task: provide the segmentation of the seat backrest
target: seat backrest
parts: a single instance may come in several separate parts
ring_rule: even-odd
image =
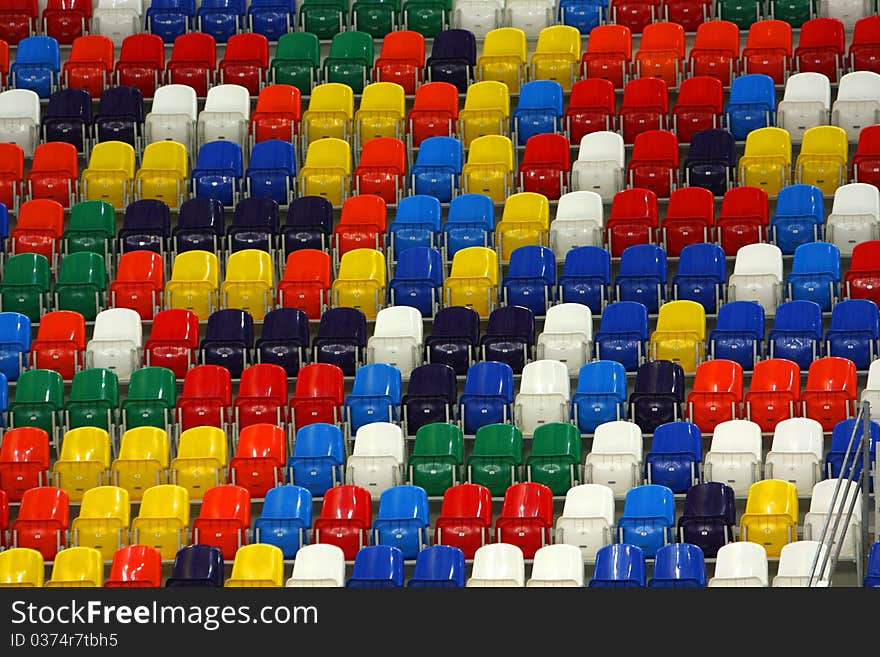
[[[729,579],[752,580],[761,586],[768,586],[769,582],[768,571],[768,559],[766,551],[763,545],[748,541],[738,541],[729,543],[719,548],[716,559],[713,579],[722,580]]]
[[[521,548],[515,545],[504,543],[492,543],[483,545],[476,550],[472,566],[471,577],[468,581],[468,586],[472,585],[473,580],[487,580],[497,582],[503,582],[505,586],[523,587],[525,583],[525,569],[523,553]]]
[[[839,80],[836,101],[872,101],[876,102],[877,97],[880,92],[880,74],[872,71],[852,71],[842,76]]]
[[[821,102],[826,110],[830,110],[831,102],[831,91],[829,78],[822,73],[812,72],[802,72],[790,76],[786,82],[783,101],[796,102]]]
[[[713,432],[709,451],[717,453],[730,453],[735,452],[748,453],[754,456],[755,460],[761,462],[763,453],[761,429],[759,425],[749,420],[727,420],[716,425]]]
[[[623,168],[625,159],[625,149],[623,137],[618,133],[610,131],[598,131],[584,135],[580,143],[577,159],[584,161],[610,161],[616,163],[617,167]]]
[[[569,488],[566,494],[561,518],[593,518],[598,517],[604,519],[610,527],[614,524],[615,508],[614,493],[611,488],[603,484],[582,484]]]
[[[151,108],[151,114],[178,114],[187,116],[190,120],[195,121],[198,113],[197,99],[195,90],[191,86],[180,84],[171,84],[158,87],[155,92]]]
[[[526,364],[523,369],[520,387],[520,394],[554,394],[561,395],[568,400],[570,396],[570,381],[567,366],[559,360],[537,360]]]
[[[772,244],[751,244],[741,247],[737,252],[734,267],[734,275],[773,275],[780,283],[783,278],[782,255],[781,249],[777,246]]]
[[[587,340],[591,340],[593,332],[593,320],[590,308],[582,304],[574,303],[564,303],[551,306],[546,311],[543,334],[551,335],[555,333],[580,334]]]
[[[818,421],[808,418],[789,418],[778,422],[775,428],[770,451],[776,452],[803,453],[814,455],[817,461],[821,461],[823,457],[824,444],[822,426]]]
[[[643,454],[643,441],[641,427],[635,423],[623,420],[617,420],[600,424],[596,428],[590,452],[598,454],[622,454],[631,455],[641,462]]]
[[[401,426],[387,422],[374,422],[360,427],[356,432],[352,456],[393,456],[399,464],[405,464],[406,452]]]
[[[656,518],[663,519],[669,527],[674,524],[675,505],[673,491],[666,486],[654,484],[644,484],[632,488],[626,493],[622,518]]]

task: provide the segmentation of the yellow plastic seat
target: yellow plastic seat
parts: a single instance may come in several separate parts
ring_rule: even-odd
[[[359,108],[354,117],[358,145],[362,144],[368,140],[377,137],[387,137],[400,138],[403,133],[403,124],[406,115],[405,96],[405,89],[400,85],[393,82],[375,82],[364,87]]]
[[[762,187],[771,196],[776,196],[781,188],[790,184],[791,178],[792,152],[790,135],[785,129],[774,127],[766,127],[751,131],[747,136],[744,154],[740,159],[738,164],[740,185]]]
[[[31,548],[15,547],[0,551],[0,588],[42,587],[44,583],[44,560],[40,552]]]
[[[188,429],[181,433],[176,456],[171,462],[170,467],[171,482],[186,489],[191,499],[201,499],[208,488],[226,483],[226,469],[228,458],[228,447],[226,433],[218,427],[201,426]]]
[[[499,276],[498,255],[493,249],[485,247],[467,247],[456,252],[453,258],[450,274],[444,283],[447,306],[465,306],[473,308],[481,317],[488,317],[497,302],[497,291]]]
[[[239,548],[236,552],[230,577],[224,581],[224,587],[282,587],[284,583],[284,573],[283,552],[278,546],[262,543],[253,543]]]
[[[470,146],[475,139],[485,135],[506,135],[508,131],[508,126],[510,114],[510,91],[506,85],[497,81],[489,80],[475,83],[468,87],[463,108],[458,114],[459,130],[464,147]]]
[[[110,484],[111,447],[109,434],[106,430],[95,427],[79,427],[66,432],[62,440],[60,455],[53,466],[53,479],[56,486],[66,491],[71,502],[78,502],[82,500],[85,492],[93,488]]]
[[[670,301],[660,306],[656,330],[651,334],[650,345],[653,360],[670,360],[678,362],[686,373],[695,372],[698,364],[703,359],[706,331],[705,308],[700,304],[690,300]]]
[[[509,196],[505,202],[501,221],[496,225],[495,242],[501,253],[501,261],[509,261],[511,252],[520,246],[531,245],[544,245],[548,243],[549,225],[550,221],[549,202],[546,196],[531,192],[521,192]]]
[[[518,92],[526,75],[527,53],[527,38],[525,32],[521,29],[513,27],[501,27],[489,31],[485,34],[481,53],[477,60],[476,67],[476,75],[479,80],[495,80],[506,84],[511,93]]]
[[[340,260],[338,275],[332,284],[333,306],[338,307],[351,307],[360,309],[368,319],[375,318],[382,305],[385,295],[387,269],[385,257],[382,252],[372,249],[361,248],[352,250],[343,254]]]
[[[128,143],[117,141],[107,141],[96,144],[91,152],[88,166],[82,173],[82,183],[84,200],[104,200],[112,204],[117,209],[124,209],[131,200],[136,163],[134,148]]]
[[[820,188],[824,195],[833,195],[839,187],[847,183],[848,146],[847,135],[844,129],[837,126],[826,125],[813,127],[804,132],[800,152],[795,162],[796,179],[797,183],[810,184]]]
[[[307,150],[305,163],[300,171],[301,189],[301,195],[316,195],[326,197],[334,205],[341,205],[347,195],[352,168],[352,161],[350,144],[346,141],[336,138],[324,138],[311,143]]]
[[[496,202],[504,202],[513,184],[514,163],[513,165],[513,146],[509,137],[498,135],[485,135],[474,140],[469,149],[467,160],[462,169],[462,178],[465,193],[483,193]]]
[[[164,201],[170,208],[177,208],[185,200],[189,175],[189,158],[185,145],[174,141],[159,141],[147,145],[144,150],[141,166],[137,172],[135,181],[138,198]]]
[[[104,579],[103,574],[103,555],[97,548],[81,546],[82,547],[70,547],[58,552],[54,560],[51,576],[49,580],[45,582],[45,587],[102,587]]]
[[[187,544],[187,536],[190,520],[190,499],[187,490],[181,486],[168,484],[152,486],[144,492],[138,515],[131,522],[132,543],[152,546],[159,550],[163,560],[172,560],[180,548]]]
[[[530,70],[532,79],[544,79],[557,81],[565,91],[570,91],[577,74],[577,68],[582,52],[582,40],[580,32],[577,28],[569,25],[555,25],[544,28],[539,32],[536,47],[530,58]]]
[[[302,134],[306,145],[323,138],[331,137],[346,140],[351,135],[354,110],[354,94],[352,88],[347,85],[339,83],[326,83],[313,86],[310,95],[308,109],[302,114],[301,123]]]
[[[134,500],[140,500],[147,488],[157,485],[167,483],[167,473],[170,459],[168,433],[163,429],[147,426],[127,430],[122,436],[118,456],[111,464],[111,476],[115,485],[125,488]]]
[[[118,486],[101,486],[88,490],[83,498],[78,517],[73,520],[71,526],[71,533],[73,544],[82,547],[90,547],[99,550],[104,560],[112,560],[115,551],[128,543],[128,536],[130,524],[130,497],[128,491]]]
[[[187,309],[193,312],[202,320],[206,320],[217,307],[219,298],[219,263],[216,254],[206,251],[194,250],[178,254],[173,261],[171,278],[167,281],[165,287],[166,307]]]
[[[228,259],[225,279],[221,286],[222,307],[227,308],[238,308],[249,312],[256,321],[263,320],[267,311],[272,306],[274,282],[274,269],[271,255],[267,252],[257,249],[246,249],[233,253]]]
[[[745,510],[740,520],[740,540],[752,542],[763,545],[769,557],[778,557],[784,545],[797,540],[797,525],[799,516],[797,488],[793,482],[776,479],[765,479],[752,484],[749,489]]]

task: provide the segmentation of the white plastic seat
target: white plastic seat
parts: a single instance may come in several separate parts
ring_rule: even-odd
[[[523,587],[525,579],[525,565],[522,550],[518,546],[505,543],[494,543],[484,545],[477,549],[474,555],[471,574],[466,583],[466,587]]]
[[[777,106],[777,126],[789,132],[792,143],[800,143],[806,130],[812,127],[829,124],[830,117],[831,95],[830,81],[826,75],[816,72],[802,72],[790,76],[785,83],[784,96]]]
[[[217,140],[233,141],[239,144],[245,152],[247,147],[250,116],[250,93],[246,87],[235,84],[223,84],[212,87],[208,90],[203,111],[198,116],[198,145]]]
[[[838,18],[843,24],[845,29],[850,33],[858,20],[873,13],[873,3],[869,0],[818,0],[817,5],[817,15]]]
[[[736,495],[746,497],[751,484],[762,478],[762,437],[760,425],[748,420],[729,420],[718,424],[713,432],[710,448],[704,458],[704,480],[724,483],[731,487]]]
[[[370,491],[373,498],[378,499],[384,490],[403,483],[406,461],[406,450],[401,426],[387,422],[375,422],[360,427],[355,436],[353,451],[346,464],[346,483],[362,486]]]
[[[853,71],[842,76],[839,81],[836,98],[832,106],[831,123],[844,129],[850,143],[857,143],[863,127],[877,123],[880,115],[880,74],[870,71]]]
[[[861,402],[867,401],[870,406],[870,413],[871,419],[876,420],[880,419],[880,359],[876,359],[870,363],[866,384],[861,394]]]
[[[554,24],[554,14],[555,2],[551,0],[507,0],[505,7],[506,24],[523,30],[529,39],[537,39],[540,30]]]
[[[816,541],[802,540],[789,543],[783,546],[780,553],[777,572],[772,581],[772,587],[827,587],[831,585],[830,578],[831,555],[829,555],[827,546]],[[815,561],[816,574],[810,583],[810,575]]]
[[[187,152],[192,154],[195,150],[195,143],[197,112],[197,98],[195,90],[190,86],[179,84],[172,84],[158,87],[155,92],[150,112],[146,115],[144,124],[145,138],[145,144],[166,140],[172,140],[184,144],[187,148]]]
[[[558,261],[564,261],[566,253],[571,249],[581,246],[599,246],[603,245],[604,217],[602,198],[597,192],[585,190],[566,192],[559,198],[554,219],[550,224],[549,235],[550,247],[554,252]]]
[[[822,479],[822,470],[824,458],[824,445],[822,425],[818,421],[808,418],[789,418],[776,424],[771,447],[765,458],[765,479],[780,479],[795,484],[799,497],[808,497],[816,483]]]
[[[713,577],[707,583],[707,587],[767,587],[769,583],[768,568],[768,560],[765,548],[757,543],[745,541],[728,543],[720,548],[717,553]]]
[[[585,458],[585,482],[608,485],[613,491],[616,497],[624,498],[628,489],[643,484],[643,440],[641,428],[635,423],[621,420],[603,423],[596,427],[593,438],[592,448]]]
[[[831,213],[826,220],[825,240],[838,246],[841,255],[851,255],[854,247],[858,242],[880,239],[880,189],[869,183],[850,183],[838,187],[835,193]]]
[[[531,576],[526,583],[526,587],[584,587],[584,563],[579,549],[572,545],[560,544],[542,546],[535,553],[532,567]]]
[[[611,544],[614,540],[614,520],[615,510],[614,491],[605,484],[582,484],[572,487],[567,491],[561,516],[556,521],[554,543],[559,544],[568,544],[579,548],[583,561],[591,563],[595,561],[596,553],[601,547]]]
[[[624,188],[624,177],[625,147],[622,135],[611,131],[599,131],[585,135],[581,140],[577,159],[572,166],[571,186],[573,190],[584,191],[593,191],[599,194],[603,201],[610,201],[617,192]]]
[[[777,246],[772,244],[757,243],[744,246],[737,250],[733,273],[728,279],[728,301],[752,300],[762,304],[766,315],[775,315],[776,308],[782,301],[783,261],[781,249]]]
[[[544,330],[539,334],[536,344],[536,359],[547,359],[559,361],[565,364],[570,375],[577,375],[580,369],[589,359],[592,348],[593,324],[591,311],[588,306],[576,303],[565,303],[551,306],[547,310],[544,323]]]
[[[116,47],[120,47],[125,37],[139,32],[142,21],[143,9],[142,0],[99,0],[92,14],[91,33],[110,37]]]
[[[86,367],[106,368],[114,371],[120,381],[124,381],[129,379],[133,370],[141,366],[143,342],[143,333],[140,315],[137,311],[127,308],[110,308],[96,314],[92,338],[87,344],[85,358]]]
[[[557,360],[537,360],[525,365],[523,369],[519,392],[516,396],[514,404],[514,417],[523,434],[532,435],[536,428],[547,423],[568,421],[570,396],[570,376],[565,364]]]
[[[835,497],[834,492],[838,484],[838,479],[826,479],[816,483],[813,488],[810,499],[809,509],[804,517],[804,540],[822,540],[822,533],[826,520],[830,516],[826,535],[830,536],[837,516],[839,516],[832,546],[832,555],[837,551],[836,545],[840,542],[840,550],[837,554],[837,560],[856,561],[859,581],[861,581],[861,527],[862,505],[860,486],[857,481],[840,480],[839,488]],[[852,507],[852,513],[848,523],[843,522]]]
[[[26,157],[32,156],[38,142],[41,120],[40,98],[37,93],[29,89],[10,89],[0,93],[0,142],[9,142],[18,144],[23,150]]]
[[[502,27],[504,20],[504,2],[499,0],[456,0],[453,7],[454,21],[454,27],[472,31],[479,43],[490,30]]]
[[[339,546],[323,543],[305,545],[299,548],[296,554],[291,577],[286,581],[286,587],[345,587],[345,563],[344,552]]]
[[[403,377],[408,377],[414,368],[422,364],[424,348],[423,319],[419,310],[409,306],[391,306],[380,310],[376,316],[374,331],[367,343],[367,363],[387,363],[395,366],[400,370]]]

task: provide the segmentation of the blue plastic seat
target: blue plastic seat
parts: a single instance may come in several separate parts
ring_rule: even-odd
[[[637,244],[626,248],[622,252],[618,274],[614,279],[617,301],[636,301],[642,303],[650,314],[659,312],[659,306],[666,300],[667,263],[665,250],[658,246],[650,244]]]
[[[310,336],[308,316],[301,310],[293,308],[277,308],[266,313],[260,335],[255,344],[255,355],[258,363],[272,363],[282,366],[289,377],[296,376],[301,366],[307,362]]]
[[[143,134],[143,125],[145,116],[143,95],[139,88],[127,86],[116,86],[105,89],[102,93],[94,120],[95,136],[98,142],[109,141],[121,141],[130,144],[133,148],[138,148],[138,137]]]
[[[260,515],[254,522],[255,542],[275,545],[281,549],[285,559],[294,559],[300,547],[307,544],[312,515],[312,493],[302,486],[289,484],[272,487],[266,492]]]
[[[775,125],[776,94],[773,78],[765,74],[755,73],[738,76],[732,80],[730,94],[724,110],[730,131],[736,140],[745,140],[749,132],[761,128]]]
[[[311,249],[324,250],[329,243],[333,227],[333,209],[331,201],[324,197],[318,196],[302,196],[294,199],[290,202],[282,232],[282,237],[284,244],[285,258],[290,252],[301,249]]]
[[[665,360],[656,360],[645,363],[638,368],[634,388],[629,398],[631,420],[640,426],[644,433],[651,433],[662,424],[678,420],[683,415],[681,410],[685,394],[685,378],[683,369],[679,363]]]
[[[122,228],[116,233],[119,241],[118,252],[123,253],[139,250],[147,250],[163,255],[167,252],[167,243],[171,234],[171,228],[170,207],[163,201],[152,199],[141,199],[128,204],[125,211]]]
[[[637,371],[647,353],[647,342],[649,335],[647,309],[643,304],[635,301],[620,301],[607,305],[603,311],[599,330],[593,335],[596,349],[596,358],[602,360],[613,360],[623,365],[626,371]]]
[[[695,132],[692,136],[684,164],[685,175],[688,185],[707,189],[717,196],[722,196],[727,191],[729,183],[733,180],[736,163],[735,139],[728,130],[718,129],[707,129]]]
[[[426,68],[430,81],[442,81],[450,83],[457,87],[459,93],[465,93],[472,77],[477,58],[477,48],[476,37],[471,31],[464,29],[447,29],[439,32],[435,35],[430,55],[426,61]]]
[[[204,338],[200,342],[199,350],[201,355],[202,364],[209,364],[223,367],[230,371],[231,378],[240,378],[242,370],[251,362],[250,354],[254,345],[254,335],[253,318],[249,312],[239,309],[229,309],[216,310],[209,316]]]
[[[173,43],[174,39],[184,33],[190,31],[195,14],[195,0],[153,0],[146,11],[146,29],[153,34],[160,36],[165,43]]]
[[[360,548],[356,554],[351,577],[346,582],[346,588],[398,588],[404,586],[404,558],[399,548],[388,545],[371,545]]]
[[[31,322],[27,315],[16,312],[0,312],[0,372],[5,376],[7,381],[17,381],[21,370],[27,366],[31,340]]]
[[[589,582],[588,587],[593,588],[640,588],[645,586],[646,580],[645,551],[640,547],[632,544],[615,543],[601,547],[597,552],[593,575]]]
[[[559,298],[562,303],[578,303],[589,306],[594,317],[600,315],[608,299],[608,287],[611,281],[611,256],[607,249],[596,246],[580,246],[569,250],[566,254],[562,272],[559,278]]]
[[[852,299],[839,302],[833,306],[829,330],[825,332],[825,355],[843,357],[853,361],[858,369],[867,370],[880,349],[880,324],[878,318],[878,308],[874,301],[867,299]]]
[[[489,315],[486,332],[480,338],[483,360],[507,362],[515,373],[521,373],[524,366],[529,361],[535,347],[535,322],[534,313],[528,308],[521,306],[504,306],[493,310]]]
[[[339,366],[345,376],[354,376],[356,368],[362,361],[367,339],[366,318],[363,312],[355,308],[340,307],[326,310],[321,317],[318,332],[312,342],[313,352],[313,362],[329,363]]]
[[[240,24],[244,22],[244,17],[246,10],[246,0],[201,0],[197,13],[199,31],[209,34],[218,42],[225,42],[232,36],[238,32]]]
[[[855,430],[857,442],[863,438],[863,425],[861,419],[851,418],[839,422],[833,427],[831,441],[828,451],[825,456],[825,470],[826,478],[848,478],[853,470],[853,479],[857,479],[861,474],[863,467],[863,460],[861,450],[857,451],[854,459],[852,454],[846,459],[847,450],[853,433]],[[875,466],[876,444],[880,437],[880,424],[873,420],[869,420],[869,467],[872,474]],[[869,477],[870,489],[873,492],[873,477]],[[854,460],[856,466],[852,466]]]
[[[402,400],[402,404],[408,435],[415,435],[420,427],[434,422],[453,422],[456,416],[455,410],[457,399],[457,382],[455,372],[450,366],[442,363],[426,363],[412,370],[407,387],[407,391]]]
[[[707,243],[685,245],[681,252],[677,272],[672,281],[674,299],[691,300],[701,304],[707,313],[715,313],[724,299],[724,293],[727,276],[726,257],[724,250],[718,245]]]
[[[822,355],[822,311],[820,306],[812,301],[797,300],[782,303],[777,307],[773,327],[767,337],[769,358],[782,358],[794,361],[803,369],[808,369],[813,360]]]
[[[607,0],[561,0],[558,4],[558,18],[560,23],[577,28],[582,35],[588,35],[591,30],[601,24],[607,11],[608,5]]]
[[[876,540],[872,545],[870,549],[867,568],[863,583],[863,587],[880,587],[880,540]]]
[[[606,422],[625,419],[627,394],[626,373],[624,366],[618,362],[610,360],[597,360],[583,364],[579,371],[577,387],[572,399],[572,415],[581,433],[593,433],[597,426]]]
[[[480,318],[478,313],[471,308],[463,306],[449,306],[438,310],[434,317],[432,332],[425,340],[427,358],[429,362],[449,365],[457,375],[465,375],[472,362],[476,359],[480,332]]]
[[[191,198],[181,203],[176,224],[172,230],[172,237],[175,254],[193,250],[202,250],[217,253],[221,252],[223,247],[225,231],[225,215],[222,202],[213,198],[201,197],[203,198]]]
[[[263,35],[270,41],[277,41],[280,37],[293,29],[295,22],[296,5],[295,0],[250,0],[247,12],[247,17],[252,31]]]
[[[552,80],[533,80],[522,85],[517,105],[512,114],[512,120],[518,146],[524,146],[529,137],[539,134],[560,132],[564,113],[563,102],[563,89],[559,82]]]
[[[250,197],[266,197],[274,200],[280,205],[288,205],[295,185],[294,178],[296,174],[296,156],[293,144],[288,141],[277,139],[269,139],[254,144],[250,154],[250,161],[245,173]]]
[[[420,144],[416,160],[410,171],[412,188],[416,195],[427,195],[435,198],[440,202],[449,203],[460,186],[460,176],[463,164],[462,144],[458,139],[446,136],[434,136],[423,140]]]
[[[233,141],[221,140],[206,143],[200,147],[196,164],[192,171],[192,183],[194,196],[216,198],[226,206],[234,206],[240,190],[243,171],[242,150],[240,145]]]
[[[58,89],[50,95],[48,103],[43,113],[41,122],[43,127],[45,142],[64,142],[72,144],[79,153],[85,153],[88,145],[87,141],[91,136],[93,123],[92,112],[92,99],[87,90],[77,88]]]
[[[402,198],[398,204],[394,219],[388,227],[388,242],[393,260],[398,260],[402,251],[415,247],[439,247],[439,236],[441,221],[441,210],[440,201],[429,195],[419,194]]]
[[[743,300],[726,303],[719,308],[715,328],[710,332],[709,339],[710,354],[715,358],[732,360],[740,364],[744,370],[751,371],[755,363],[763,354],[763,343],[765,335],[765,314],[763,306],[759,302]]]
[[[667,486],[675,493],[685,493],[702,479],[702,440],[700,428],[695,423],[684,421],[675,421],[662,424],[655,428],[650,450],[645,456],[645,479],[649,483]]]
[[[728,543],[734,541],[735,536],[734,531],[736,523],[736,503],[734,490],[725,483],[714,481],[695,484],[687,491],[683,512],[678,521],[679,541],[698,545],[703,551],[704,557],[715,558],[719,548]]]
[[[442,254],[435,248],[424,246],[418,246],[405,249],[399,255],[394,275],[388,285],[390,305],[402,305],[411,306],[419,310],[423,317],[432,317],[441,300],[444,268]]]
[[[450,204],[447,219],[442,228],[447,259],[451,260],[455,253],[462,249],[473,246],[484,246],[491,247],[495,226],[494,201],[488,196],[483,194],[471,193],[454,197]]]
[[[40,98],[49,98],[53,90],[58,86],[61,67],[59,42],[55,38],[48,36],[29,36],[19,41],[17,46],[15,60],[10,66],[8,88],[29,89],[37,93]]]
[[[623,512],[617,523],[618,543],[627,543],[639,546],[644,552],[646,558],[654,558],[658,550],[674,540],[675,504],[673,491],[664,485],[646,484],[631,488],[626,494]]]
[[[480,427],[490,424],[508,422],[512,417],[512,406],[514,395],[513,371],[507,363],[492,361],[483,361],[471,365],[467,372],[464,389],[459,399],[460,411],[460,418],[463,422],[464,432],[473,436]]]
[[[401,372],[396,366],[385,363],[371,363],[360,366],[356,371],[352,391],[344,400],[352,435],[361,427],[372,422],[396,422],[399,417],[399,409],[402,399],[402,387]]]
[[[329,488],[343,483],[343,469],[345,458],[345,447],[343,431],[339,426],[327,423],[312,423],[299,428],[296,432],[292,456],[288,460],[288,477],[290,482],[306,489],[314,496],[323,496]]]
[[[464,588],[466,583],[466,569],[464,552],[458,547],[438,544],[429,546],[421,550],[417,555],[413,575],[407,582],[407,588]]]
[[[224,563],[222,551],[219,547],[202,544],[184,546],[176,554],[171,576],[166,580],[165,587],[222,587],[224,580]]]
[[[258,249],[270,253],[274,252],[276,237],[279,232],[279,209],[278,204],[275,200],[265,197],[252,197],[242,199],[236,204],[231,223],[227,230],[228,248],[229,253],[247,249]]]
[[[660,548],[656,553],[653,572],[652,576],[648,582],[648,588],[701,588],[706,586],[706,578],[705,559],[703,551],[699,546],[689,543],[674,543]]]
[[[389,545],[399,548],[404,559],[415,559],[422,547],[428,544],[428,530],[430,522],[430,511],[427,494],[424,488],[411,485],[399,485],[388,488],[381,493],[378,512],[373,524],[373,543],[377,545]]]
[[[830,311],[835,300],[839,295],[839,288],[841,273],[839,248],[834,244],[823,242],[806,242],[795,248],[791,272],[786,279],[789,298],[796,300],[809,300],[818,303],[824,312]]]
[[[798,246],[805,243],[821,240],[825,214],[822,190],[814,185],[804,184],[794,184],[780,189],[777,199],[775,212],[770,221],[770,235],[774,243],[782,250],[783,254],[793,254]]]
[[[511,253],[507,272],[502,281],[502,289],[505,304],[522,306],[530,309],[537,316],[545,315],[548,305],[554,302],[556,286],[556,258],[554,252],[547,247],[535,245],[525,245],[514,249]]]

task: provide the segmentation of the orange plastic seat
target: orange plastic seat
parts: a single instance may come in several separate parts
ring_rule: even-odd
[[[48,199],[60,203],[62,207],[69,208],[73,203],[77,190],[77,183],[79,175],[78,154],[75,146],[66,142],[46,142],[38,145],[35,150],[30,170],[25,181],[29,196],[33,199]]]
[[[279,139],[292,142],[298,133],[302,114],[301,101],[301,92],[296,86],[284,84],[272,84],[260,90],[255,109],[251,116],[251,132],[255,142],[259,142],[271,139]]]
[[[630,63],[632,59],[632,31],[624,25],[609,25],[597,26],[591,30],[587,40],[587,48],[581,58],[581,73],[584,78],[603,78],[612,82],[615,89],[623,89],[625,79],[630,75]]]
[[[668,22],[658,22],[649,24],[644,28],[635,60],[636,66],[636,73],[638,77],[658,77],[664,80],[668,87],[677,87],[684,69],[685,47],[685,28],[679,24]]]
[[[825,432],[831,431],[838,422],[855,416],[856,412],[855,406],[858,394],[857,387],[857,372],[854,362],[846,358],[830,356],[813,360],[810,365],[805,386],[801,395],[804,416],[819,421]]]
[[[99,98],[105,87],[109,82],[110,75],[114,68],[114,44],[110,37],[97,34],[89,34],[76,38],[73,42],[69,58],[63,65],[62,74],[63,86],[70,88],[81,88],[87,90],[92,98]]]
[[[305,312],[309,319],[320,319],[323,311],[330,303],[330,289],[332,281],[332,265],[330,253],[315,249],[301,249],[288,254],[283,275],[278,284],[278,303],[281,307],[296,308]]]
[[[767,19],[752,24],[749,29],[746,45],[741,54],[741,67],[744,74],[761,73],[771,76],[776,84],[784,84],[786,75],[791,68],[790,60],[792,55],[792,27],[788,22],[772,19]]]
[[[740,45],[739,28],[735,23],[724,20],[713,20],[701,24],[697,29],[694,44],[688,55],[690,74],[694,76],[711,76],[720,80],[725,87],[729,86],[733,77],[739,70]]]

